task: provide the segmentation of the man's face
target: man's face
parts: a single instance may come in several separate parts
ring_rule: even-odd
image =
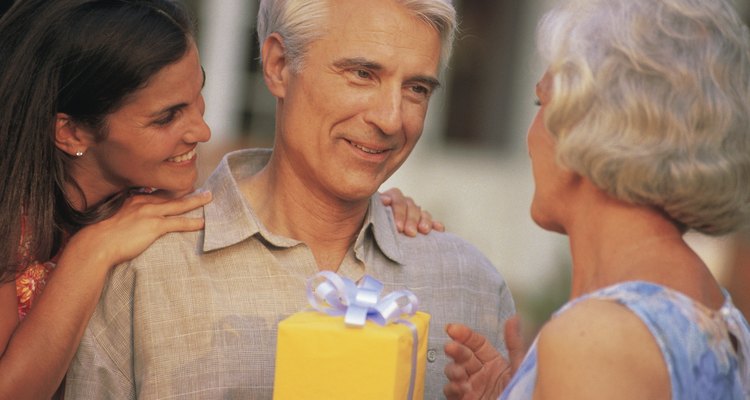
[[[414,147],[421,134],[430,96],[438,85],[437,76],[440,60],[441,44],[438,32],[391,0],[331,0],[329,14],[322,37],[309,45],[302,69],[296,73],[289,71],[283,97],[280,101],[275,152],[299,181],[315,194],[344,201],[358,201],[369,197],[405,160]]]

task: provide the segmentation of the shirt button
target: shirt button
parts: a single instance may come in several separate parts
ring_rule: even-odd
[[[428,349],[427,354],[427,358],[428,362],[432,363],[436,361],[437,357],[437,351],[434,349]]]

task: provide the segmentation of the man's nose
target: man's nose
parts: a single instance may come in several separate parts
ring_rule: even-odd
[[[393,135],[399,133],[402,129],[403,123],[401,87],[383,87],[381,91],[374,97],[367,113],[367,122],[377,126],[385,135]]]

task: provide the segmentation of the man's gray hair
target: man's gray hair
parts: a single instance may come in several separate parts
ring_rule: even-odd
[[[292,71],[301,71],[307,46],[322,35],[325,31],[326,16],[332,0],[261,0],[258,13],[257,28],[258,36],[261,46],[272,33],[276,32],[283,38],[285,49],[285,56],[290,60]],[[412,11],[417,16],[434,28],[441,38],[442,46],[441,63],[444,67],[449,61],[457,25],[455,10],[450,0],[392,0]]]

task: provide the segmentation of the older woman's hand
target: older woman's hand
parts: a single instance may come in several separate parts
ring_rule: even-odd
[[[381,200],[385,206],[391,206],[398,231],[414,238],[417,233],[428,234],[431,230],[444,231],[445,227],[441,222],[434,220],[429,212],[421,209],[410,197],[406,196],[397,188],[392,188],[380,194]]]
[[[482,335],[461,324],[451,324],[446,327],[446,332],[453,340],[445,345],[445,354],[454,361],[445,366],[445,374],[449,381],[444,387],[444,393],[449,400],[496,400],[507,385],[522,361],[525,351],[521,336],[518,316],[514,316],[507,321],[505,327],[505,338],[510,360],[506,360],[492,344]]]

